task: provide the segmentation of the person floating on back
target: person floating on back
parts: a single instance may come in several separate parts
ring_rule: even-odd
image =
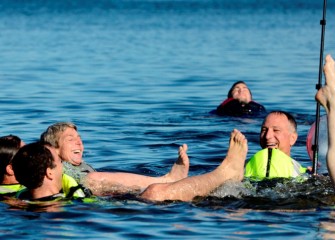
[[[232,86],[229,91],[226,99],[218,106],[216,110],[211,112],[223,116],[234,116],[238,117],[249,116],[255,116],[267,112],[264,106],[252,100],[252,94],[250,90],[244,81],[236,81]]]

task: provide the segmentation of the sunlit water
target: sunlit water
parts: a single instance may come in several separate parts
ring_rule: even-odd
[[[17,134],[27,142],[35,141],[47,126],[57,121],[72,121],[77,124],[85,145],[85,160],[100,171],[126,171],[155,176],[165,174],[176,159],[178,146],[184,143],[188,143],[191,162],[190,176],[213,170],[221,161],[226,153],[230,131],[235,127],[247,135],[249,146],[248,158],[259,150],[258,135],[262,119],[226,118],[208,114],[225,98],[231,84],[237,80],[245,80],[251,88],[254,98],[269,110],[284,110],[293,113],[298,121],[299,139],[291,154],[306,167],[311,165],[306,149],[306,135],[315,117],[315,85],[318,81],[322,8],[323,1],[251,0],[221,1],[217,0],[167,1],[156,0],[120,1],[104,0],[44,1],[2,0],[0,4],[0,65],[1,111],[0,124],[1,134]],[[54,212],[31,208],[24,210],[13,207],[4,202],[0,204],[1,214],[0,236],[9,239],[109,238],[192,239],[215,238],[267,238],[318,239],[335,237],[334,193],[327,177],[319,179],[308,179],[305,183],[276,181],[221,187],[208,198],[198,199],[191,203],[170,202],[161,204],[144,203],[132,198],[103,198],[94,203],[68,203],[54,208]],[[335,54],[334,29],[334,3],[328,2],[325,53]]]

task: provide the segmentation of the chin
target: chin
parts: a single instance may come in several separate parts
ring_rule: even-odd
[[[77,166],[81,164],[82,162],[82,160],[78,161],[71,161],[71,164]]]

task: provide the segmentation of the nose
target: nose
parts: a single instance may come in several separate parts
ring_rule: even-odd
[[[78,145],[82,145],[82,141],[80,137],[77,137],[76,140],[76,144]]]
[[[265,134],[265,138],[268,139],[272,138],[273,136],[273,130],[271,129],[267,129],[266,133]]]
[[[250,90],[248,88],[245,88],[241,89],[241,92],[248,92]]]

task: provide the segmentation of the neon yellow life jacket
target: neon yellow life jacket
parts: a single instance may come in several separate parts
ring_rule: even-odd
[[[62,186],[63,192],[64,192],[66,197],[84,198],[86,196],[82,188],[82,186],[77,183],[74,178],[73,178],[66,174],[63,174],[62,179]]]
[[[8,194],[13,194],[25,188],[24,186],[18,183],[16,184],[1,184],[0,187],[0,193],[1,195]]]
[[[62,178],[62,193],[56,194],[52,197],[53,201],[57,201],[61,199],[68,198],[83,198],[86,196],[83,190],[81,185],[80,185],[71,177],[63,173]],[[16,197],[25,199],[29,194],[29,190],[25,188],[17,192]],[[39,201],[34,201],[37,202]]]
[[[245,170],[245,177],[255,178],[259,179],[266,178],[273,178],[280,177],[285,178],[296,177],[301,174],[306,172],[306,168],[302,167],[298,162],[294,160],[278,149],[266,148],[256,153],[249,161],[246,165]]]

